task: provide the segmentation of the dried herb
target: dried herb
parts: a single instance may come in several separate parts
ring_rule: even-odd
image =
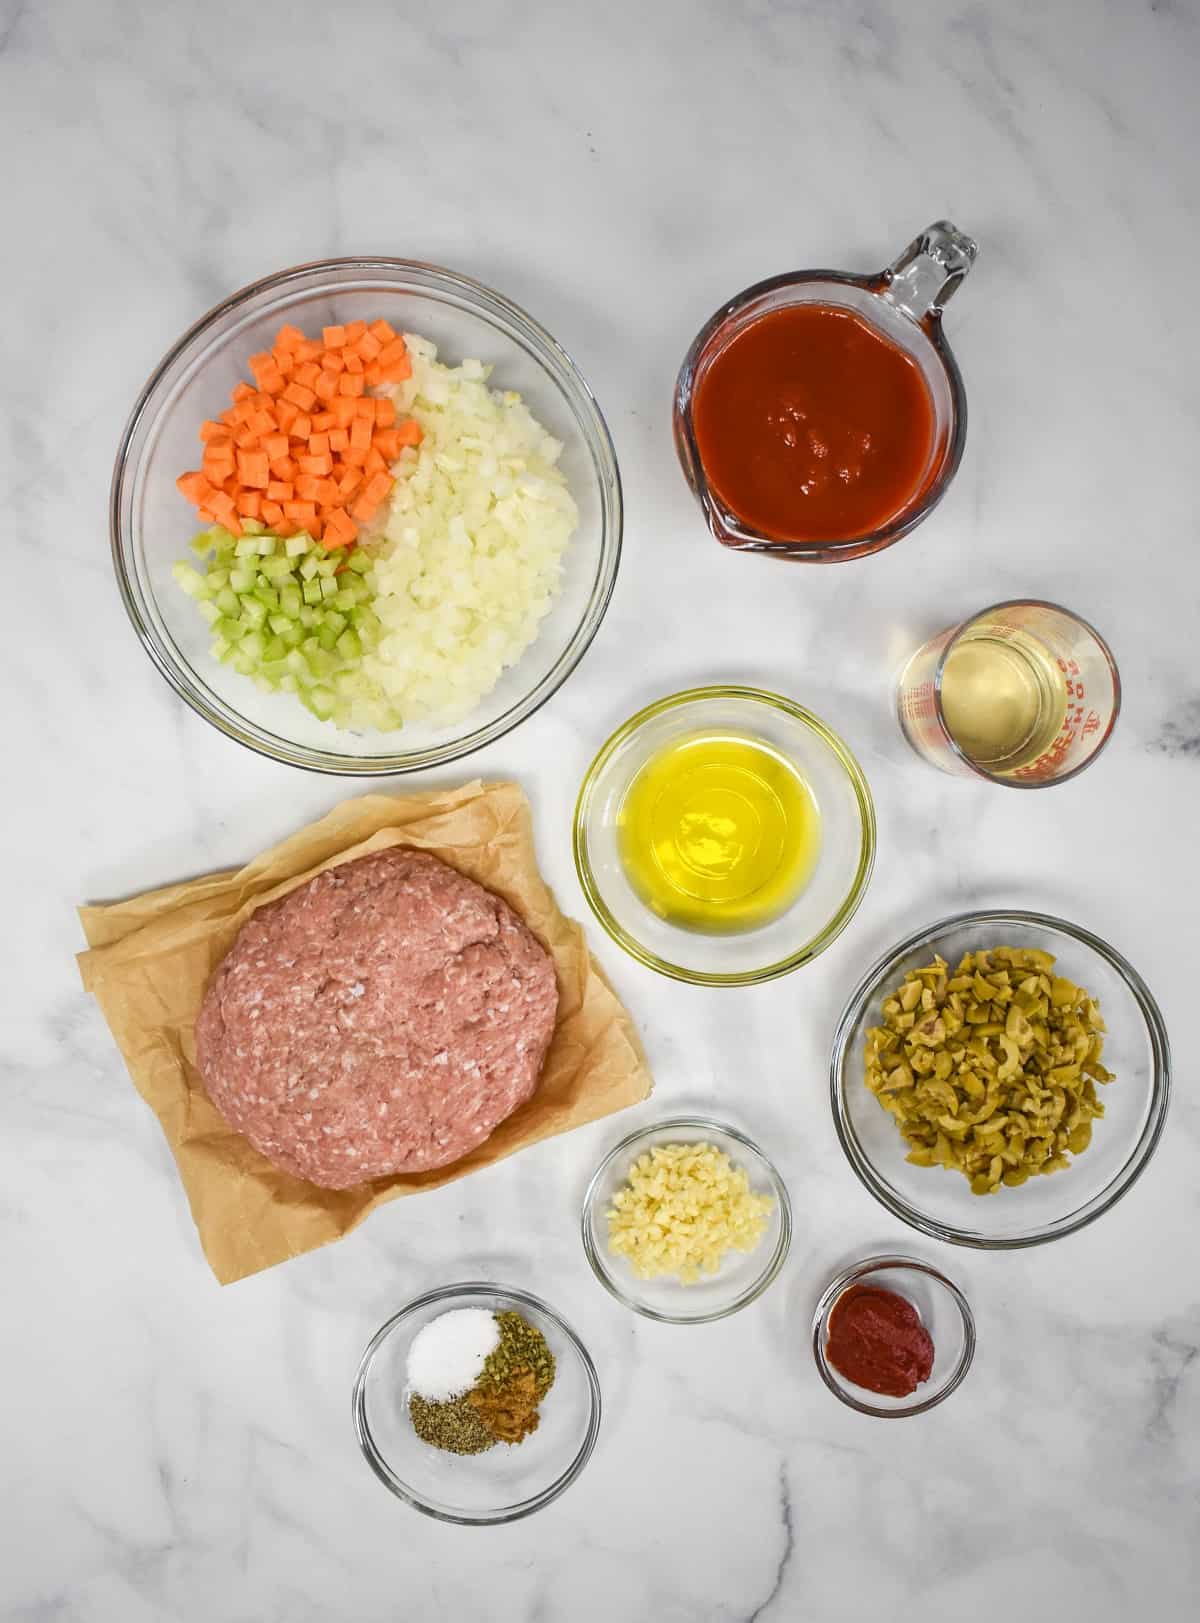
[[[496,1437],[464,1395],[449,1401],[429,1401],[413,1393],[409,1401],[409,1413],[415,1431],[422,1440],[445,1451],[462,1455],[478,1454],[494,1446]]]
[[[539,1401],[549,1390],[555,1378],[555,1360],[541,1332],[511,1309],[495,1314],[500,1333],[499,1345],[488,1355],[475,1388],[483,1393],[500,1391],[518,1374],[528,1370],[534,1377],[536,1397]]]

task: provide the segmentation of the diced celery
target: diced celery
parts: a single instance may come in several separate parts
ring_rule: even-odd
[[[201,599],[209,596],[209,584],[205,577],[189,564],[181,561],[173,565],[172,574],[176,582],[187,595],[195,599]]]
[[[237,641],[241,638],[247,628],[246,624],[239,619],[227,617],[223,617],[213,623],[213,631],[216,636],[230,643]]]
[[[324,578],[331,578],[337,571],[340,560],[335,556],[318,556],[317,567],[317,573]]]
[[[231,573],[229,569],[214,567],[209,569],[204,577],[207,585],[212,592],[218,592],[224,587],[230,584]]]
[[[264,533],[257,536],[256,550],[260,557],[269,557],[274,554],[276,546],[276,537]]]
[[[363,651],[360,639],[353,630],[346,629],[336,640],[336,649],[346,660],[356,660],[361,657]]]
[[[280,676],[279,683],[279,690],[290,694],[294,694],[298,693],[299,687],[296,676],[290,672]]]
[[[261,572],[270,583],[277,585],[292,578],[293,566],[291,560],[283,556],[274,556],[263,560],[261,567]]]
[[[237,544],[235,536],[224,525],[214,524],[208,531],[213,547],[220,551],[227,550],[233,550]]]
[[[197,606],[202,617],[211,627],[220,617],[220,611],[215,603],[208,601],[200,601]]]
[[[254,590],[253,597],[267,609],[272,611],[280,609],[280,598],[278,592],[268,586],[259,585]]]
[[[332,599],[333,606],[336,610],[345,612],[355,607],[357,601],[354,592],[343,588],[338,590]]]
[[[293,584],[283,584],[280,589],[280,604],[282,613],[295,620],[300,614],[302,603],[302,595],[299,587]]]
[[[341,633],[347,626],[347,618],[335,608],[324,611],[323,624],[333,630],[335,636]]]
[[[307,603],[302,603],[298,615],[299,624],[306,629],[312,629],[324,622],[324,611]]]
[[[240,650],[244,656],[255,661],[262,661],[266,644],[262,634],[259,630],[255,629],[247,632],[241,641]]]
[[[233,617],[238,615],[240,606],[237,594],[231,587],[227,586],[217,593],[216,600],[217,605],[223,614]]]
[[[230,662],[235,670],[242,675],[252,675],[255,669],[255,661],[253,657],[243,652],[240,647],[232,653]]]
[[[280,637],[292,627],[293,619],[286,614],[277,611],[270,614],[268,618],[268,622],[271,632]]]
[[[300,627],[292,624],[287,631],[280,634],[282,640],[288,648],[298,647],[303,639],[303,635]]]
[[[263,656],[264,662],[281,662],[286,656],[287,648],[281,635],[275,634],[267,640]]]
[[[259,553],[259,539],[254,536],[245,536],[237,541],[234,549],[236,557],[241,558],[257,557]]]
[[[347,560],[349,570],[361,575],[366,574],[372,567],[372,561],[369,554],[360,549],[355,549]]]
[[[337,633],[330,625],[324,624],[317,633],[317,639],[321,648],[327,652],[332,652],[337,642]]]
[[[301,592],[305,603],[311,606],[321,603],[323,595],[320,582],[314,579],[306,581]]]
[[[288,674],[286,663],[283,659],[271,659],[270,654],[270,646],[269,644],[263,662],[259,667],[261,675],[265,677],[272,687],[277,687],[284,676]]]
[[[217,637],[210,646],[210,651],[213,657],[219,661],[224,661],[230,652],[231,644],[223,638]]]
[[[336,708],[336,698],[332,691],[326,687],[318,686],[311,689],[303,698],[309,709],[320,719],[329,719],[333,714]]]
[[[236,568],[228,575],[228,584],[236,594],[247,594],[253,590],[256,582],[256,575],[254,571],[243,568]]]
[[[253,597],[244,597],[242,601],[241,612],[242,618],[251,626],[256,628],[260,627],[265,623],[268,611],[265,606]]]
[[[191,550],[202,558],[206,558],[213,550],[214,544],[209,531],[203,531],[196,534],[190,544]]]
[[[285,543],[285,553],[288,558],[293,559],[304,556],[310,551],[312,544],[311,538],[306,533],[300,533],[286,538]]]
[[[243,532],[248,535],[260,535],[265,532],[266,526],[259,521],[248,517],[241,517],[240,522]]]
[[[322,576],[320,583],[320,591],[322,600],[328,600],[337,596],[339,589],[337,582],[330,576]]]
[[[288,653],[285,660],[288,670],[297,681],[306,682],[311,678],[308,664],[304,654],[299,648],[291,648]]]
[[[311,551],[301,563],[299,573],[305,582],[310,581],[317,576],[319,565],[319,560]]]

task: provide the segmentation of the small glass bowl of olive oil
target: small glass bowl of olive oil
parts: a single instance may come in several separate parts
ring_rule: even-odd
[[[576,866],[587,899],[606,930],[640,962],[677,979],[712,985],[739,985],[770,979],[811,960],[839,934],[860,903],[873,865],[875,841],[874,807],[865,777],[845,743],[817,717],[785,697],[756,688],[727,686],[693,689],[664,698],[633,716],[608,739],[584,777],[573,829]]]

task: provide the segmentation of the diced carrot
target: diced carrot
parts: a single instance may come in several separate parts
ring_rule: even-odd
[[[260,436],[272,433],[277,429],[277,421],[274,413],[263,409],[257,409],[248,425]]]
[[[263,521],[273,527],[277,526],[284,516],[282,506],[266,498],[261,505],[261,517]]]
[[[264,451],[239,451],[237,458],[237,466],[242,482],[251,488],[265,489],[269,482],[269,459]]]
[[[363,465],[365,474],[372,475],[387,471],[387,465],[378,448],[373,443],[367,453],[366,459]]]
[[[390,427],[395,421],[396,415],[396,409],[393,401],[389,398],[382,397],[376,399],[374,403],[375,421],[377,427],[384,428]]]
[[[311,361],[319,361],[324,351],[324,347],[321,341],[306,339],[296,346],[295,351],[298,364]]]
[[[302,472],[322,476],[331,472],[333,465],[331,456],[327,452],[321,455],[311,455],[299,454],[296,459],[298,466]]]
[[[345,361],[345,370],[352,374],[362,374],[364,370],[364,364],[360,356],[353,350],[347,353]]]
[[[369,447],[356,446],[352,443],[343,456],[343,460],[347,465],[356,469],[361,469],[366,459]]]
[[[373,516],[378,505],[377,501],[369,497],[364,490],[351,506],[350,511],[353,517],[364,523],[368,522]]]
[[[231,398],[234,403],[239,403],[247,398],[252,397],[256,392],[252,386],[243,381],[239,381],[234,387],[231,393]]]
[[[390,368],[394,362],[407,358],[407,348],[402,337],[396,337],[386,344],[377,358],[379,365],[386,369]]]
[[[301,526],[281,513],[281,517],[272,524],[273,531],[281,538],[287,538],[298,533]]]
[[[354,346],[355,351],[366,364],[376,359],[383,348],[383,344],[380,339],[368,331]]]
[[[345,345],[355,345],[367,331],[367,324],[361,320],[356,320],[345,325]]]
[[[200,471],[194,470],[180,475],[176,481],[177,488],[185,498],[195,504],[205,501],[211,488],[209,479]]]
[[[291,375],[295,362],[294,353],[277,345],[271,351],[272,357],[281,374],[286,377]]]
[[[234,502],[239,516],[258,520],[261,515],[262,497],[257,491],[248,490],[243,492]]]
[[[357,527],[343,507],[335,506],[326,512],[324,520],[324,540],[326,547],[331,549],[351,543],[356,539]]]
[[[314,361],[308,361],[296,367],[293,374],[294,380],[309,389],[314,388],[316,381],[320,374],[321,368]]]
[[[255,353],[249,357],[248,366],[257,383],[260,371],[273,365],[273,359],[269,350]]]
[[[315,474],[305,472],[299,474],[295,482],[294,492],[289,488],[288,499],[297,499],[316,502],[319,498],[319,491],[323,481]]]
[[[347,341],[345,325],[331,325],[323,328],[322,337],[326,349],[341,349]]]
[[[291,482],[279,480],[271,480],[266,487],[266,496],[270,501],[280,503],[291,501],[297,493],[294,486]]]
[[[373,398],[359,397],[355,402],[355,416],[365,420],[373,429],[375,414]]]
[[[356,416],[356,401],[347,397],[339,397],[331,403],[330,408],[339,427],[348,428]]]
[[[272,397],[281,394],[287,383],[289,376],[272,363],[272,367],[261,375],[260,380],[263,390]]]
[[[389,463],[397,459],[401,447],[396,428],[390,428],[376,431],[372,438],[372,447],[377,450],[383,459]]]
[[[351,468],[338,479],[338,490],[343,503],[351,498],[361,488],[363,481],[361,473],[357,469]]]
[[[283,398],[293,403],[303,412],[309,412],[315,403],[316,397],[311,389],[298,382],[292,381],[283,392]]]
[[[364,379],[361,374],[357,375],[347,372],[342,374],[339,380],[339,394],[346,397],[356,397],[363,395],[364,385]]]
[[[337,454],[345,451],[349,444],[349,434],[345,428],[337,427],[330,430],[328,438],[331,452]]]
[[[286,481],[291,481],[295,479],[299,471],[295,458],[289,456],[273,459],[270,465],[270,472],[274,478]]]
[[[423,433],[419,423],[413,418],[408,418],[397,425],[396,429],[399,447],[415,446],[421,443]]]
[[[318,375],[313,387],[314,392],[318,400],[325,403],[330,402],[338,394],[339,376],[332,371],[323,370]]]
[[[289,439],[287,434],[283,432],[265,435],[262,440],[262,448],[270,460],[286,457],[289,453]]]
[[[350,449],[363,451],[364,455],[371,445],[372,433],[371,427],[363,417],[357,416],[349,429]]]
[[[311,418],[306,411],[298,413],[289,430],[290,437],[306,442],[312,431],[312,423]]]
[[[299,408],[285,399],[281,399],[278,404],[276,414],[279,430],[284,433],[288,433],[300,413]]]
[[[330,448],[328,434],[315,430],[309,437],[307,448],[310,455],[323,455],[329,452]]]
[[[340,351],[327,351],[322,358],[322,366],[324,370],[334,373],[339,374],[346,368],[346,359]]]
[[[386,364],[381,360],[376,363],[380,368],[383,382],[401,382],[411,377],[412,370],[411,361],[406,353],[404,356]]]
[[[322,539],[323,533],[323,520],[319,514],[307,523],[306,528],[307,532],[316,540]]]
[[[393,476],[384,469],[373,474],[367,481],[365,488],[365,494],[374,496],[377,501],[388,495],[395,483]]]
[[[201,506],[197,508],[197,516],[201,523],[206,525],[210,525],[216,522],[216,516],[207,506]]]
[[[396,335],[394,330],[386,320],[380,318],[370,324],[367,330],[384,345],[395,339]]]
[[[239,450],[249,450],[258,446],[261,437],[254,429],[247,427],[242,427],[232,438],[233,445]]]
[[[202,472],[205,478],[213,485],[219,487],[234,471],[235,466],[232,460],[205,456],[202,460]]]
[[[289,351],[294,351],[298,346],[306,341],[303,332],[293,325],[286,324],[279,329],[274,342],[275,347]]]
[[[294,500],[283,504],[284,515],[300,525],[306,525],[317,517],[315,503]]]
[[[322,507],[326,507],[337,504],[339,497],[338,485],[333,477],[327,477],[316,480],[316,489],[312,498]]]
[[[219,414],[219,419],[226,427],[231,429],[239,425],[241,421],[237,408],[231,407]]]
[[[228,528],[234,535],[242,535],[242,530],[233,500],[228,494],[221,492],[209,497],[209,505],[216,518]]]
[[[382,384],[384,380],[383,370],[377,360],[366,365],[364,373],[364,379],[368,387],[376,387]]]
[[[311,430],[313,434],[325,433],[336,426],[337,420],[332,410],[314,414],[312,418]]]
[[[201,425],[199,432],[199,438],[206,443],[228,438],[228,427],[221,422],[213,420],[206,420]]]

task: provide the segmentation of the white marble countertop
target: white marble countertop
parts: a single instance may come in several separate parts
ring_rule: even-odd
[[[3,1619],[297,1623],[313,1620],[816,1620],[1182,1619],[1193,1615],[1200,1544],[1200,1118],[1192,1086],[1200,701],[1195,655],[1200,546],[1196,522],[1200,14],[1192,0],[824,5],[548,2],[426,6],[351,0],[308,24],[305,6],[0,0],[0,136],[5,152],[6,287],[0,453],[7,499],[6,623],[18,649],[9,716],[0,1237],[0,1443],[5,1463],[0,1609]],[[569,812],[583,767],[608,730],[648,697],[710,677],[762,682],[796,695],[846,735],[870,774],[880,817],[879,867],[861,913],[831,951],[802,973],[758,989],[716,995],[659,980],[589,934],[641,1026],[659,1082],[654,1102],[418,1200],[392,1204],[345,1241],[222,1291],[204,1265],[165,1143],[77,979],[75,906],[239,862],[355,788],[274,765],[228,743],[175,700],[136,644],[112,581],[104,516],[111,461],[127,409],[163,349],[221,294],[285,264],[365,250],[431,259],[477,275],[535,313],[574,353],[608,414],[626,482],[626,552],[611,611],[581,668],[545,710],[496,747],[432,780],[512,774],[534,797],[541,863],[567,911],[586,916],[569,855]],[[910,926],[965,905],[1012,902],[1059,912],[1116,941],[1156,990],[1181,1057],[1174,1108],[1153,1167],[1124,1203],[1079,1236],[1019,1255],[982,1255],[927,1243],[890,1220],[859,1186],[839,1152],[827,1107],[826,1052],[845,995],[863,966]],[[972,401],[967,455],[949,498],[915,535],[877,559],[820,571],[725,555],[705,533],[672,456],[667,403],[680,354],[712,308],[751,280],[799,265],[875,268],[943,214],[980,239],[980,260],[946,318]],[[543,1515],[492,1531],[435,1525],[389,1498],[361,1461],[349,1421],[349,1386],[364,1340],[392,1308],[431,1284],[485,1274],[535,1289],[575,1322],[596,1357],[606,1401],[601,1443],[581,1480]],[[696,1102],[743,1122],[776,1154],[795,1200],[796,1240],[784,1277],[760,1303],[726,1323],[680,1330],[636,1320],[595,1285],[577,1243],[576,1206],[594,1160],[633,1121]],[[989,602],[1023,593],[1066,600],[1109,635],[1125,676],[1125,712],[1108,752],[1082,779],[1044,795],[1019,795],[941,776],[907,752],[888,706],[895,663],[920,638]],[[897,1427],[854,1416],[819,1385],[804,1338],[814,1296],[844,1259],[883,1246],[936,1258],[964,1285],[979,1319],[978,1360],[962,1390],[937,1412]]]

